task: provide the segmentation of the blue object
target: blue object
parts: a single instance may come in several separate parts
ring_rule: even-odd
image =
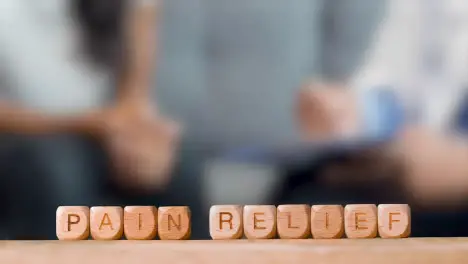
[[[374,89],[363,95],[362,102],[363,111],[362,114],[364,118],[364,129],[363,136],[372,140],[389,140],[393,138],[395,134],[405,122],[405,114],[402,105],[399,101],[396,94],[388,87],[381,87],[383,88]]]
[[[456,131],[462,134],[468,134],[468,94],[465,94],[457,113],[456,117],[455,115],[454,126]]]

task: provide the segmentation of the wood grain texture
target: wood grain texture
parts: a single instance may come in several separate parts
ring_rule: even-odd
[[[242,237],[243,233],[243,206],[237,205],[215,205],[210,208],[209,217],[209,226],[210,236],[214,239],[238,239]]]
[[[277,228],[278,236],[282,239],[299,239],[308,238],[310,235],[310,205],[279,205],[277,209]]]
[[[275,237],[277,233],[276,230],[277,225],[276,222],[276,212],[277,208],[272,205],[246,205],[243,212],[244,234],[246,238],[251,239],[270,239]]]
[[[89,207],[81,206],[59,206],[56,212],[56,235],[59,240],[81,240],[88,239],[89,235],[89,217],[90,211]]]
[[[90,212],[90,223],[91,237],[96,240],[116,240],[121,238],[123,234],[123,208],[116,206],[98,206],[96,207],[91,207]]]
[[[182,240],[189,239],[191,234],[191,212],[188,206],[174,206],[172,207],[160,207],[158,210],[158,230],[159,236],[161,240]]]
[[[0,263],[71,264],[77,264],[110,263],[114,264],[133,263],[156,263],[191,264],[228,264],[253,263],[260,264],[293,263],[298,264],[319,263],[336,264],[340,263],[377,264],[411,264],[415,263],[434,264],[444,263],[457,264],[463,264],[468,263],[468,238],[431,238],[381,239],[377,238],[360,240],[348,239],[318,240],[311,239],[299,240],[223,240],[199,241],[129,241],[125,240],[113,241],[40,241],[36,242],[14,241],[6,241],[0,242]]]
[[[344,231],[344,208],[340,205],[313,205],[311,208],[311,231],[313,238],[318,239],[326,239],[339,238],[343,237]]]
[[[411,214],[409,205],[405,204],[380,204],[378,207],[378,225],[379,233],[380,237],[385,238],[405,238],[409,236],[411,231]]]
[[[348,238],[375,238],[378,232],[377,221],[377,208],[375,204],[347,204],[344,209],[345,229],[345,233]]]
[[[155,238],[157,234],[157,208],[154,206],[126,206],[124,209],[124,232],[126,239],[131,240],[151,240]]]

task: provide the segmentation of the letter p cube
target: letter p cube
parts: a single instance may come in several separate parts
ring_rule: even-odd
[[[88,239],[89,235],[89,218],[90,212],[89,207],[81,206],[59,206],[56,212],[56,234],[59,240],[83,240]]]

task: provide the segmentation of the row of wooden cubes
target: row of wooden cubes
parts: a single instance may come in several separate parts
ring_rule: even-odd
[[[349,238],[375,238],[378,234],[383,238],[403,238],[409,236],[411,224],[410,209],[407,204],[382,204],[378,206],[371,204],[351,204],[344,207],[340,205],[281,205],[277,207],[272,205],[215,205],[211,207],[210,212],[209,226],[210,234],[213,239],[239,239],[243,237],[250,239],[268,239],[278,237],[284,239],[305,239],[311,237],[319,239],[341,238],[345,236]],[[111,240],[120,239],[123,235],[130,240],[150,240],[158,237],[163,240],[180,240],[189,238],[191,231],[191,214],[189,208],[185,206],[165,207],[157,208],[153,206],[100,207],[62,206],[57,209],[56,222],[56,229],[57,237],[61,240],[79,240],[88,239],[90,234],[93,239],[100,240]]]
[[[329,239],[346,237],[351,238],[376,238],[379,232],[381,238],[403,238],[409,236],[411,223],[410,210],[408,204],[382,204],[378,206],[371,204],[351,204],[344,207],[340,205],[287,205],[274,206],[270,205],[233,206],[229,205],[215,205],[210,210],[210,234],[213,239],[238,239],[244,237],[251,239],[266,239],[278,237],[282,239],[303,239],[311,237],[318,239]]]
[[[130,240],[152,240],[159,234],[160,239],[167,240],[178,240],[189,239],[191,232],[191,215],[189,207],[185,206],[161,207],[157,208],[154,206],[127,206],[124,208],[116,206],[100,206],[96,207],[74,206],[59,206],[56,212],[56,234],[59,240],[84,240],[88,239],[90,235],[94,240],[116,240],[121,239],[123,235]]]

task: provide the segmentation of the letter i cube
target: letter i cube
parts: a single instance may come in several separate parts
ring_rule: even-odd
[[[318,239],[333,239],[340,238],[344,235],[344,230],[343,207],[340,205],[313,205],[311,208],[311,231],[313,238]]]
[[[129,240],[151,240],[155,238],[157,234],[157,208],[154,206],[126,206],[124,209],[124,233],[125,237]]]

